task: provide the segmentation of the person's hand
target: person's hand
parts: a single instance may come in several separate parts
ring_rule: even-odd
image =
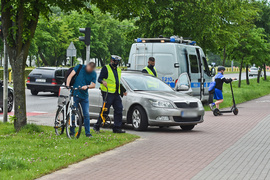
[[[70,86],[66,86],[67,89],[70,89]]]
[[[126,96],[127,96],[127,92],[124,92],[123,95]]]
[[[107,82],[106,81],[102,81],[102,83],[107,89]]]
[[[83,90],[87,90],[88,88],[88,86],[84,85],[86,86],[82,86],[81,89]]]

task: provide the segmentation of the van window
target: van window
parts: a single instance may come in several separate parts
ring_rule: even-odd
[[[191,73],[198,73],[199,71],[197,57],[196,55],[189,55],[191,69]]]
[[[210,76],[210,72],[207,61],[205,57],[203,57],[204,71],[208,76]]]
[[[173,74],[173,70],[172,72],[171,69],[174,68],[174,66],[173,55],[171,54],[157,54],[153,57],[155,57],[156,63],[156,68],[158,72],[158,73],[168,75]],[[170,71],[168,71],[169,69]]]

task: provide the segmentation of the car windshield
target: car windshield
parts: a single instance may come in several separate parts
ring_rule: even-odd
[[[252,67],[251,70],[259,70],[255,67]]]
[[[127,83],[132,90],[137,91],[173,91],[170,87],[159,79],[151,76],[147,76],[141,75],[135,74],[137,75],[127,75],[122,78],[127,82]]]

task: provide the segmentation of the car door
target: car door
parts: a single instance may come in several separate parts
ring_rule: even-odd
[[[100,88],[99,90],[100,84],[98,83],[96,83],[96,87],[94,89],[90,89],[88,90],[89,96],[89,108],[90,118],[98,118],[100,110],[101,110],[102,104],[102,98]]]

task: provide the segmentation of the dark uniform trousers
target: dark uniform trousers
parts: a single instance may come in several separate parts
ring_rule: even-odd
[[[116,129],[121,128],[122,124],[122,113],[123,109],[122,100],[119,94],[117,93],[108,93],[107,100],[107,102],[105,106],[107,109],[108,110],[104,112],[104,117],[107,117],[109,113],[111,105],[112,107],[113,105],[114,113],[114,129]],[[103,101],[105,101],[106,92],[101,91],[102,93]],[[99,124],[99,126],[102,122],[102,120],[100,116],[99,116],[97,124]]]

